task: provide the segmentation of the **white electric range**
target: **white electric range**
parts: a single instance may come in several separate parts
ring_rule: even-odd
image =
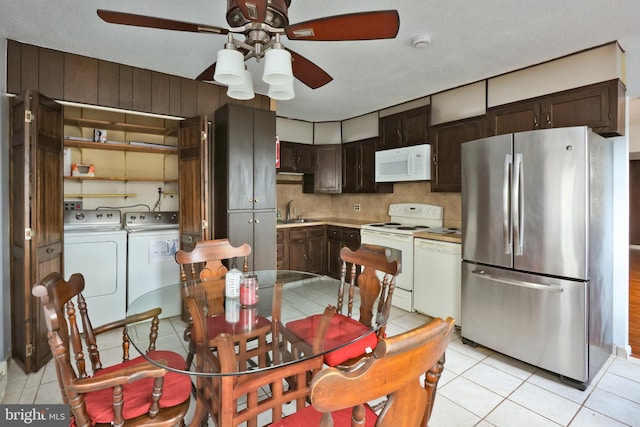
[[[391,221],[380,223],[369,223],[361,226],[361,243],[379,245],[389,249],[389,257],[399,262],[400,266],[400,273],[396,280],[396,284],[391,304],[406,311],[414,311],[413,300],[413,285],[414,233],[429,231],[443,232],[443,207],[434,205],[414,203],[390,204],[388,212]]]

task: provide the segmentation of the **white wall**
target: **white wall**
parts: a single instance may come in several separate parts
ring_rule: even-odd
[[[613,216],[613,319],[613,343],[619,356],[630,357],[629,334],[629,231],[629,164],[628,137],[609,138],[613,144],[614,169],[613,184],[614,189],[613,196],[614,209]]]
[[[2,313],[0,317],[0,329],[2,336],[0,343],[0,358],[4,360],[8,359],[11,348],[11,339],[10,298],[9,241],[9,149],[10,145],[9,136],[9,100],[6,93],[7,47],[7,42],[6,38],[0,38],[0,241],[4,243],[0,244],[0,275],[1,279],[0,294],[0,305]]]

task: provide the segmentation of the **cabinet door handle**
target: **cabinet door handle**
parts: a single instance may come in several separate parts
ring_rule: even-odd
[[[259,224],[260,221],[257,219],[255,220],[254,221],[255,224]]]
[[[259,203],[259,198],[258,200],[257,198],[252,201],[255,203]]]
[[[539,127],[538,120],[537,116],[535,114],[533,117],[533,121],[534,129],[537,129]]]
[[[550,114],[548,111],[546,116],[547,120],[547,124],[550,125],[551,125],[551,121]]]
[[[253,223],[253,221],[254,220],[250,219],[249,218],[248,223]]]

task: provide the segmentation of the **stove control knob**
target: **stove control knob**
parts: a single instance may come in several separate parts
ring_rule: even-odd
[[[78,220],[83,220],[85,217],[84,213],[78,212],[80,213],[76,213],[75,218]]]
[[[131,221],[135,221],[136,220],[136,216],[135,215],[131,215],[130,218]]]
[[[146,216],[147,215],[141,214],[139,218],[140,218],[141,221],[145,220]]]
[[[113,214],[112,213],[108,213],[107,216],[107,218],[112,218],[113,216]]]
[[[102,218],[103,214],[101,213],[97,213],[96,216],[96,218]]]
[[[162,214],[158,213],[155,216],[155,220],[158,221],[160,221],[162,218]]]

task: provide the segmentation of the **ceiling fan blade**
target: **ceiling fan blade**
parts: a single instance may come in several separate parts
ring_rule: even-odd
[[[303,83],[312,89],[316,89],[327,84],[333,80],[333,78],[321,68],[306,58],[290,49],[286,48],[292,54],[292,70],[295,77]]]
[[[98,9],[97,12],[98,16],[106,22],[110,23],[133,26],[190,32],[200,32],[226,35],[229,31],[224,28],[167,19],[127,13],[121,12]]]
[[[215,72],[216,64],[215,62],[211,65],[196,77],[195,80],[202,81],[214,81],[213,77]]]
[[[266,18],[267,6],[267,0],[235,0],[242,13],[246,19],[259,22],[264,22]]]
[[[395,10],[383,10],[332,16],[316,19],[291,25],[285,27],[285,33],[290,40],[338,41],[359,40],[366,40],[395,38],[399,29],[399,13]]]

